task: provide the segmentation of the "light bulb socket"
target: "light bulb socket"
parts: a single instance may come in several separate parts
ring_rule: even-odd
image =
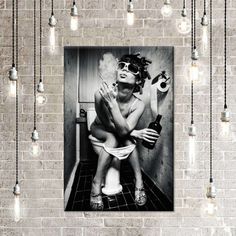
[[[17,81],[18,77],[18,73],[14,65],[13,65],[11,69],[9,71],[9,79],[12,81]]]
[[[164,3],[164,5],[170,5],[170,0],[165,0]]]
[[[37,87],[37,91],[40,93],[43,93],[44,91],[44,85],[42,81],[40,81]]]
[[[129,13],[133,13],[134,11],[134,6],[132,1],[129,1],[129,2],[127,6],[127,12]]]
[[[207,190],[206,197],[209,198],[215,198],[216,196],[216,188],[213,182],[210,182],[207,188]]]
[[[18,183],[16,183],[13,189],[13,193],[15,196],[19,196],[20,194],[20,187]]]
[[[39,135],[36,129],[34,129],[34,131],[32,133],[32,137],[31,138],[33,142],[34,140],[34,142],[38,140],[39,140]]]
[[[201,19],[201,25],[204,26],[208,26],[208,19],[206,14],[205,13]]]
[[[199,59],[199,55],[197,50],[195,47],[192,52],[191,59],[194,60],[198,60]]]
[[[78,13],[78,9],[76,5],[75,4],[74,2],[73,5],[74,6],[72,6],[70,15],[73,16],[78,16],[79,14]]]
[[[55,27],[57,23],[57,21],[54,15],[53,13],[49,19],[49,23],[48,23],[50,27]]]
[[[221,112],[221,121],[224,122],[229,122],[230,120],[230,113],[226,107],[224,110],[224,111]]]
[[[184,17],[188,16],[187,15],[187,11],[186,8],[183,8],[181,12],[181,16]]]
[[[188,128],[188,135],[192,137],[192,136],[196,136],[196,126],[192,123]]]

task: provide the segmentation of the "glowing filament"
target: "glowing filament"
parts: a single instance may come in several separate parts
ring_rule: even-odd
[[[40,147],[38,142],[34,141],[32,141],[30,148],[30,154],[34,157],[38,157],[40,154]]]
[[[190,80],[193,81],[199,81],[199,70],[198,66],[196,62],[192,62],[190,68],[189,72],[190,74]]]
[[[56,27],[50,27],[49,38],[49,40],[51,51],[54,51],[55,49],[56,40],[56,36],[55,33],[56,35],[55,28]]]
[[[134,24],[134,13],[132,12],[127,12],[127,24],[131,26],[132,25]]]
[[[78,28],[78,16],[71,16],[71,22],[70,27],[72,31],[76,31]]]
[[[202,48],[202,55],[206,55],[206,54],[208,50],[208,27],[206,26],[202,26],[202,38],[201,42],[202,40],[202,46],[201,44]]]
[[[188,34],[190,32],[191,28],[190,20],[185,16],[182,16],[181,19],[178,19],[176,24],[178,32],[181,34]]]
[[[20,197],[19,195],[15,195],[14,198],[14,218],[15,222],[18,222],[20,219]]]
[[[16,97],[16,81],[10,81],[9,94],[10,97]]]

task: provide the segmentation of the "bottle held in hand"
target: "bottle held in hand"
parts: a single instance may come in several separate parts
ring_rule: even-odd
[[[162,128],[161,124],[160,126],[160,121],[162,117],[162,115],[158,114],[158,115],[155,121],[151,122],[148,127],[149,129],[153,129],[154,130],[160,135]],[[156,143],[156,141],[154,142],[148,142],[144,140],[143,139],[143,143],[142,141],[143,146],[149,149],[153,149]]]

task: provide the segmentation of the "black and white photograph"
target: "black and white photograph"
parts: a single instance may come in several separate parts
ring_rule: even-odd
[[[64,199],[66,211],[174,211],[174,206],[174,101],[174,47],[129,47],[64,47]]]

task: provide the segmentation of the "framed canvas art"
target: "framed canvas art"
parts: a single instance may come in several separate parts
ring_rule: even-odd
[[[174,47],[64,47],[64,68],[65,72],[64,85],[64,172],[65,211],[173,211],[174,205],[173,191],[174,179],[173,173],[174,155],[173,151],[174,131],[174,105],[173,101],[174,69]]]

